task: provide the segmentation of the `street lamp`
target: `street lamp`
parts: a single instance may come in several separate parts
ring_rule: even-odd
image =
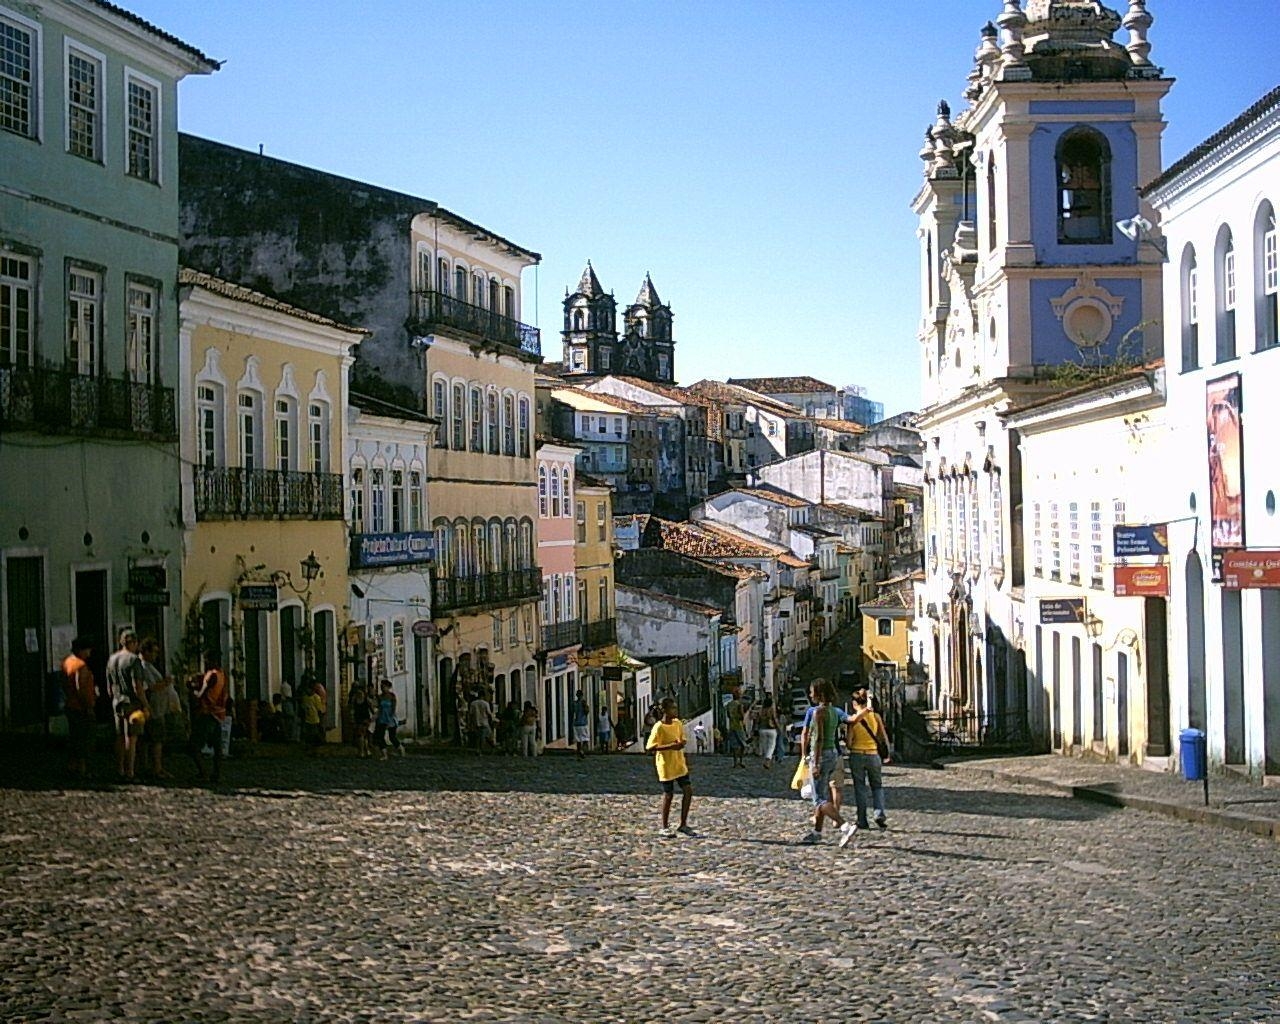
[[[322,575],[322,567],[313,550],[300,562],[300,569],[304,584],[300,587],[296,584],[287,570],[278,570],[272,574],[272,581],[278,587],[286,586],[303,600],[303,623],[300,631],[303,641],[304,668],[308,676],[312,673],[314,656],[310,604],[310,593],[313,582]]]

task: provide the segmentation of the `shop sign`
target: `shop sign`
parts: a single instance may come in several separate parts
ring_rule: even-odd
[[[246,611],[276,611],[278,607],[278,590],[274,584],[242,584],[239,589],[239,607]]]
[[[167,585],[167,574],[164,565],[154,565],[138,566],[134,565],[128,568],[128,588],[124,594],[125,605],[140,606],[167,607],[170,601]]]
[[[1145,566],[1115,566],[1114,571],[1114,595],[1120,597],[1167,597],[1169,593],[1169,570],[1166,564]]]
[[[352,535],[350,545],[350,568],[373,568],[431,562],[435,556],[435,537],[431,531],[412,531],[396,533],[373,533]]]
[[[421,619],[416,621],[412,624],[411,631],[413,636],[420,638],[428,638],[438,636],[438,629],[433,621],[425,619]]]
[[[1039,604],[1040,616],[1039,620],[1041,625],[1070,624],[1076,624],[1083,623],[1085,616],[1084,598],[1071,598],[1069,599],[1040,599]]]
[[[604,666],[602,669],[602,678],[607,681],[621,681],[624,675],[622,666]]]
[[[1280,551],[1274,550],[1259,551],[1229,550],[1222,553],[1222,579],[1224,587],[1231,590],[1262,588],[1280,588]]]
[[[1113,550],[1115,558],[1124,558],[1168,555],[1167,523],[1136,525],[1116,525],[1113,529]]]

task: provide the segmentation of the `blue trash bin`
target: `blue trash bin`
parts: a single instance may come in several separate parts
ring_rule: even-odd
[[[1199,781],[1207,778],[1206,735],[1201,729],[1189,728],[1180,731],[1180,761],[1185,781]]]

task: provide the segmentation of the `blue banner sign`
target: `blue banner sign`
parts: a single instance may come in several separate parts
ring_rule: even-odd
[[[1121,558],[1168,555],[1167,523],[1141,525],[1116,525],[1113,529],[1113,553],[1116,558]]]
[[[435,558],[435,535],[429,531],[412,531],[414,532],[358,534],[351,537],[350,568],[372,568],[430,562]]]
[[[1071,598],[1069,599],[1040,599],[1039,604],[1040,616],[1039,620],[1041,625],[1064,624],[1078,624],[1083,622],[1085,617],[1084,598]]]
[[[278,590],[274,583],[258,584],[243,583],[239,586],[238,602],[240,609],[246,611],[276,611],[278,606]]]

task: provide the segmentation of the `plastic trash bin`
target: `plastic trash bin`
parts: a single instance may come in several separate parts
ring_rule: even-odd
[[[1180,762],[1185,781],[1199,781],[1207,778],[1206,736],[1202,730],[1191,728],[1180,731]]]

